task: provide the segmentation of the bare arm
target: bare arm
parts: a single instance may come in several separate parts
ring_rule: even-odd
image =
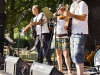
[[[85,21],[86,19],[87,14],[86,16],[86,14],[78,15],[73,14],[68,11],[67,14],[68,17],[71,17],[81,21]]]
[[[26,33],[29,28],[34,24],[32,23],[31,23],[27,25],[23,31],[24,35]]]
[[[87,15],[86,14],[80,15],[76,15],[72,14],[72,18],[74,18],[81,21],[85,21]]]
[[[37,22],[33,22],[27,25],[23,31],[23,33],[27,33],[25,32],[31,27],[35,25],[43,25],[44,24],[44,20],[42,19],[41,21]]]
[[[38,22],[32,22],[34,23],[30,25],[32,26],[37,25],[43,25],[45,20],[44,19],[40,19],[42,20]]]

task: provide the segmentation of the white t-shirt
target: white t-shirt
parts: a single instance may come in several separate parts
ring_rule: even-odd
[[[81,21],[74,18],[73,17],[72,24],[72,33],[76,34],[79,33],[88,34],[88,8],[87,4],[83,1],[81,1],[78,5],[76,9],[74,14],[79,15],[86,14],[87,16],[86,15],[86,20],[85,21]],[[70,12],[72,12],[77,2],[75,3],[74,3],[71,5]]]
[[[34,18],[34,22],[38,22],[42,19],[44,19],[45,20],[43,25],[42,28],[42,33],[49,33],[49,31],[47,23],[47,19],[44,13],[42,11],[40,14],[35,17]],[[36,31],[37,35],[41,34],[41,25],[36,25]]]
[[[64,19],[62,20],[57,20],[57,25],[56,34],[67,34],[67,31],[64,27],[66,23],[66,20]],[[64,36],[61,38],[68,38],[68,36]],[[59,38],[58,35],[57,38]]]

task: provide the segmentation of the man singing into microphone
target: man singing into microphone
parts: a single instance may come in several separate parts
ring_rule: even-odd
[[[43,51],[40,50],[44,50],[44,54],[46,58],[46,60],[49,64],[51,61],[51,59],[47,57],[47,52],[48,54],[47,50],[48,52],[47,48],[48,46],[47,45],[48,35],[49,31],[47,23],[47,19],[44,13],[39,11],[41,10],[40,9],[38,5],[34,5],[32,8],[32,11],[35,16],[31,21],[29,25],[27,25],[23,32],[26,33],[26,32],[29,28],[34,26],[36,31],[36,35],[35,46],[33,47],[36,47],[38,54],[38,61],[39,63],[43,63],[43,59],[42,54]]]

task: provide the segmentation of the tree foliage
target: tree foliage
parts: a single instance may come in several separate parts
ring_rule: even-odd
[[[18,22],[20,18],[22,13],[26,10],[27,10],[32,7],[32,6],[36,4],[40,6],[42,8],[47,6],[48,7],[52,9],[50,10],[54,13],[56,10],[57,5],[58,7],[58,3],[65,3],[63,2],[68,3],[69,0],[6,0],[5,10],[7,15],[7,25],[6,23],[7,27],[6,28],[7,32],[9,32],[12,39],[13,39],[13,38],[15,34],[14,33],[14,29],[19,27],[20,30],[21,28],[26,26],[29,22],[32,17],[33,17],[32,12],[29,12],[27,11],[25,16],[21,19],[19,23]]]

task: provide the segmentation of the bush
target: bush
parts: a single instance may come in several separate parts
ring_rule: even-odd
[[[32,47],[34,43],[33,41],[35,41],[31,38],[25,39],[24,38],[20,38],[19,41],[19,48],[24,48],[28,47],[28,49]],[[14,42],[16,42],[13,47],[16,48],[18,48],[18,38],[14,39]]]

